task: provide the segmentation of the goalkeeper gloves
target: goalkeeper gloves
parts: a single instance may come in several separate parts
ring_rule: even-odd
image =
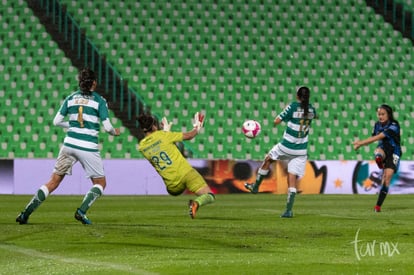
[[[196,129],[198,133],[203,126],[205,116],[204,115],[199,113],[198,111],[194,116],[194,118],[193,125],[195,129]]]
[[[164,131],[169,131],[171,130],[172,122],[168,122],[167,118],[165,117],[163,117],[161,121],[162,126]]]

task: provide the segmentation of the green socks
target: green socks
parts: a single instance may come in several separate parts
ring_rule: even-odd
[[[255,188],[257,188],[258,189],[264,178],[268,175],[269,171],[270,170],[266,170],[259,168],[257,175],[255,185],[254,183]]]
[[[291,187],[289,188],[288,189],[288,194],[286,206],[286,211],[292,211],[293,206],[295,198],[297,192],[296,188]]]
[[[26,219],[37,209],[48,196],[49,195],[49,191],[46,185],[42,185],[35,194],[27,205],[22,213]],[[80,210],[85,214],[90,207],[95,201],[98,198],[103,194],[103,187],[100,185],[95,184],[85,196],[83,200],[81,207],[80,205]]]
[[[103,193],[103,188],[101,185],[95,184],[89,191],[85,196],[81,205],[79,208],[83,213],[86,213],[91,206]]]
[[[24,211],[23,212],[25,217],[28,218],[32,212],[36,210],[40,205],[47,197],[49,195],[49,191],[47,187],[44,185],[42,185],[38,190],[31,200],[27,205]]]
[[[210,193],[206,194],[204,194],[197,197],[194,201],[198,203],[199,207],[200,206],[212,203],[215,201],[215,197],[214,194]]]

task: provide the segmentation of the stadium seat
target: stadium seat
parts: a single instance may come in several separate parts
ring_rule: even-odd
[[[10,146],[4,146],[9,151],[3,151],[0,157],[12,158],[17,157],[55,158],[65,133],[60,127],[56,133],[51,121],[64,97],[73,89],[76,72],[62,52],[51,39],[37,18],[23,1],[13,1],[8,7],[8,12],[0,17],[1,21],[9,23],[3,25],[8,36],[7,42],[0,45],[3,52],[1,64],[8,64],[9,70],[4,66],[0,66],[3,77],[3,90],[14,94],[16,96],[6,98],[6,94],[0,93],[4,98],[0,102],[1,109],[8,111],[1,117],[0,122],[11,138],[17,142],[10,142]],[[46,134],[50,134],[48,142],[43,140]]]
[[[231,10],[228,2],[216,2],[214,10],[209,1],[201,3],[177,1],[161,5],[147,1],[136,2],[120,1],[77,1],[62,0],[100,50],[140,94],[155,113],[169,116],[180,125],[186,128],[195,110],[205,111],[210,119],[206,121],[206,131],[198,139],[201,157],[218,158],[228,157],[262,159],[262,147],[268,147],[269,142],[259,141],[252,146],[254,150],[245,148],[234,129],[247,117],[264,121],[295,99],[291,92],[299,85],[309,85],[312,89],[312,97],[324,122],[314,121],[312,153],[327,159],[338,159],[338,153],[346,159],[354,159],[371,157],[361,150],[359,157],[348,150],[333,148],[326,149],[317,142],[345,143],[354,136],[354,129],[372,129],[371,120],[375,119],[375,107],[382,102],[389,102],[401,109],[400,116],[411,107],[412,101],[402,91],[411,89],[413,83],[412,46],[410,41],[404,38],[362,1],[347,3],[340,1],[302,1],[300,5],[293,5],[288,1],[262,1],[259,6],[254,2],[233,1]],[[8,57],[7,64],[29,64],[29,72],[41,64],[47,64],[60,75],[61,85],[72,85],[72,79],[65,79],[65,70],[58,69],[57,62],[43,53],[55,50],[41,28],[36,36],[43,38],[33,47],[43,47],[43,52],[36,49],[27,52],[22,59],[17,58],[21,53]],[[40,91],[48,84],[52,90],[61,90],[46,79],[46,75],[41,68],[34,80],[26,69],[16,66],[24,79],[8,80],[6,84],[24,82],[24,87]],[[333,116],[337,128],[347,130],[339,139],[331,124]],[[45,107],[40,115],[53,116],[56,108]],[[14,38],[23,34],[9,32],[7,36]],[[263,127],[273,129],[272,123],[261,123]],[[128,149],[122,144],[122,150],[126,152],[117,156],[128,154]],[[29,15],[26,24],[36,19]],[[393,91],[393,97],[388,98],[389,91]],[[324,127],[330,127],[331,132],[327,133]],[[41,106],[42,102],[36,101],[36,106]],[[230,146],[222,149],[225,142]],[[234,149],[230,152],[225,149],[229,147]],[[8,20],[16,20],[12,15]]]

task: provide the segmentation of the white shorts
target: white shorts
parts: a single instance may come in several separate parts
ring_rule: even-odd
[[[282,151],[280,147],[280,144],[276,144],[268,153],[268,156],[273,160],[279,160],[284,162],[287,164],[288,172],[289,173],[302,177],[304,175],[306,167],[307,155],[294,155],[288,154]]]
[[[80,162],[88,178],[97,178],[104,177],[104,171],[102,159],[99,152],[93,152],[85,151],[73,148],[63,145],[59,153],[53,172],[59,175],[65,175],[63,174],[71,175],[73,165],[78,161]]]

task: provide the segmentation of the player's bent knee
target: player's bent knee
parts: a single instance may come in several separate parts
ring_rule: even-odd
[[[379,155],[384,159],[386,155],[385,154],[384,150],[380,148],[376,148],[374,152],[374,155]]]

